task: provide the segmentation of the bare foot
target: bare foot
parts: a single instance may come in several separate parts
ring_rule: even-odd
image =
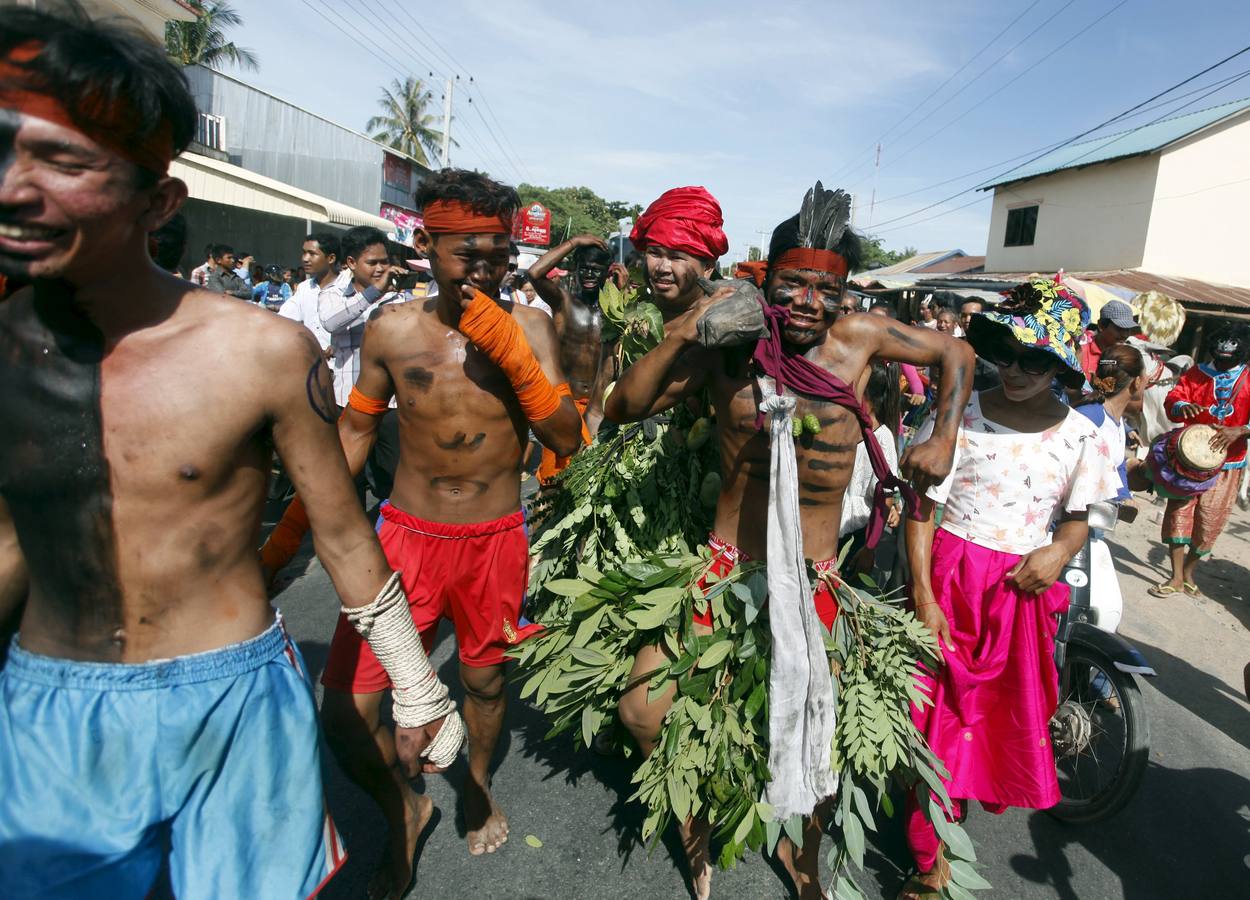
[[[494,852],[507,841],[509,830],[507,819],[492,797],[488,785],[481,785],[470,775],[465,781],[464,787],[463,806],[467,831],[466,837],[470,854],[477,855]]]
[[[934,868],[926,872],[920,872],[908,879],[899,894],[899,900],[926,900],[926,898],[936,898],[939,894],[951,881],[951,872],[949,862],[940,848]]]
[[[435,809],[433,802],[428,796],[413,794],[411,802],[406,802],[404,833],[390,835],[389,843],[379,867],[368,884],[368,895],[371,900],[401,900],[409,891],[414,881],[417,850],[423,834],[429,825]]]
[[[710,893],[712,870],[710,855],[709,823],[705,820],[692,818],[685,821],[679,828],[682,844],[686,854],[691,878],[691,891],[695,900],[708,900]]]

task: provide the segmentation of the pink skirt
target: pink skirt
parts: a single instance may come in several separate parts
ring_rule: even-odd
[[[1069,588],[1059,581],[1039,597],[1019,591],[1004,578],[1021,557],[983,547],[938,529],[932,549],[932,585],[936,601],[947,617],[955,650],[943,649],[944,661],[935,679],[925,678],[935,705],[912,709],[913,720],[951,775],[945,783],[952,799],[975,799],[990,807],[1048,808],[1060,799],[1048,723],[1057,706],[1058,679],[1053,657],[1058,615],[1068,607]]]

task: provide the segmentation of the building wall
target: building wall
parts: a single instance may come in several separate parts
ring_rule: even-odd
[[[203,251],[207,244],[224,243],[233,246],[238,252],[250,252],[258,263],[294,267],[300,264],[303,239],[311,231],[341,231],[342,227],[321,223],[310,223],[306,220],[204,200],[188,199],[181,209],[188,226],[187,247],[182,260],[184,275],[204,261]]]
[[[1182,276],[1250,288],[1250,254],[1246,249],[1246,212],[1250,207],[1250,115],[1237,120],[1214,127],[1166,150],[1160,157],[1158,177],[1142,268],[1151,273]]]
[[[196,65],[185,69],[199,112],[225,117],[225,150],[232,164],[376,215],[381,205],[383,147],[364,136],[226,76]]]
[[[985,272],[1055,271],[1060,268],[1072,271],[1138,267],[1142,266],[1159,163],[1158,155],[1131,158],[1052,174],[995,188],[987,246]],[[1032,246],[1004,247],[1008,209],[1040,201],[1035,239]]]

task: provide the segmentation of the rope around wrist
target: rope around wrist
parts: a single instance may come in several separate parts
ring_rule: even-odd
[[[397,725],[413,729],[445,716],[443,724],[426,751],[425,758],[442,768],[454,761],[464,740],[464,726],[446,687],[437,677],[421,644],[398,573],[393,573],[372,602],[362,607],[342,607],[343,613],[369,645],[392,681],[393,689],[393,716]]]

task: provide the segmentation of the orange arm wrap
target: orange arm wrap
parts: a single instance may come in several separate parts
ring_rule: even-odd
[[[540,421],[554,414],[561,404],[561,396],[547,379],[534,355],[522,330],[511,316],[487,295],[479,291],[461,316],[459,330],[476,345],[501,369],[512,385],[528,421]]]
[[[369,397],[353,386],[349,398],[348,406],[365,414],[375,416],[384,414],[388,410],[389,400],[380,400]]]
[[[287,565],[297,552],[305,535],[309,529],[309,521],[301,499],[297,496],[291,502],[260,551],[261,563],[272,575]]]

